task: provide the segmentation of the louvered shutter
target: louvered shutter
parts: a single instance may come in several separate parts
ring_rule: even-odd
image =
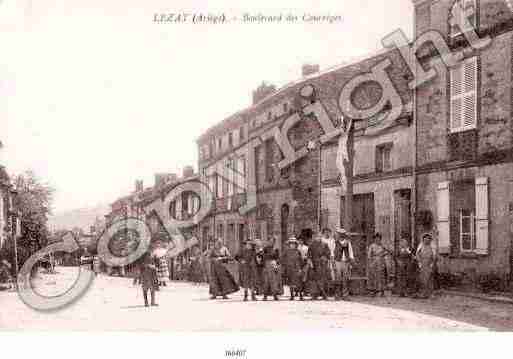
[[[481,254],[487,254],[489,245],[489,208],[488,185],[488,177],[483,177],[481,178],[476,178],[475,184],[476,222],[476,253]]]
[[[438,240],[438,246],[440,254],[450,254],[450,227],[449,218],[450,210],[449,203],[450,199],[449,186],[449,181],[438,183],[437,196],[437,218]]]
[[[475,128],[477,121],[477,90],[478,68],[478,57],[473,57],[463,61],[459,66],[455,67],[450,70],[450,87],[451,107],[450,126],[451,132],[458,132]]]
[[[474,57],[469,59],[464,62],[463,69],[463,108],[462,126],[464,130],[475,128],[477,116],[477,88],[478,66],[478,57]]]
[[[462,95],[463,89],[462,82],[462,75],[463,63],[450,70],[450,127],[451,131],[457,131],[461,128],[462,120],[462,114],[463,102]]]

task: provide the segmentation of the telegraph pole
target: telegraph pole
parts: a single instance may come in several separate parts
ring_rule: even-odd
[[[343,161],[345,176],[345,183],[343,180],[341,181],[342,189],[345,185],[344,206],[344,211],[343,226],[346,231],[350,232],[352,231],[353,187],[353,177],[354,155],[354,128],[353,121],[349,121],[346,125],[347,127],[345,131],[347,135],[347,160],[345,157]]]

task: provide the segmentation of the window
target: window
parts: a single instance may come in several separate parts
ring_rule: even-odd
[[[391,150],[393,146],[392,143],[386,143],[388,144],[383,144],[376,147],[376,161],[375,165],[376,169],[376,172],[386,172],[391,170],[392,169],[391,158]]]
[[[219,138],[218,141],[218,149],[221,150],[222,148],[222,138]]]
[[[475,233],[476,225],[474,212],[468,209],[461,209],[459,215],[459,220],[460,242],[460,247],[462,252],[467,251],[474,251],[476,248],[476,238]]]
[[[223,198],[223,178],[219,175],[217,175],[217,198]]]
[[[475,128],[477,120],[477,88],[478,66],[478,57],[472,57],[462,61],[460,65],[450,70],[450,129],[451,132],[460,132]]]
[[[239,129],[239,140],[241,143],[244,139],[244,129],[245,128],[241,127]]]
[[[169,207],[170,215],[171,217],[177,219],[178,219],[176,215],[176,201],[172,201],[170,204],[170,209]]]
[[[236,171],[240,174],[242,181],[238,181],[237,186],[237,192],[240,193],[244,193],[245,191],[246,185],[245,181],[246,169],[246,163],[245,158],[246,157],[242,156],[238,158]]]
[[[229,147],[233,147],[233,133],[231,132],[229,132],[228,137],[228,141]]]
[[[213,156],[214,152],[214,147],[215,149],[214,142],[210,142],[209,145],[209,149],[208,154],[209,152],[209,157],[212,156]]]
[[[229,178],[227,181],[227,196],[230,197],[234,194],[234,183],[233,183],[235,179],[233,177],[233,171],[227,171],[228,176]],[[227,167],[231,169],[232,170],[236,170],[234,164],[235,163],[233,158],[229,158],[227,162]]]
[[[457,0],[454,4],[451,10],[450,17],[453,14],[458,14],[462,18],[457,22],[464,24],[466,19],[474,29],[477,27],[477,7],[476,0]],[[458,25],[450,27],[450,33],[451,37],[455,37],[461,35],[468,30],[462,31]],[[460,9],[457,8],[459,5]]]
[[[190,207],[189,206],[189,201],[188,197],[190,196],[190,192],[182,192],[181,196],[182,206],[182,210],[184,214],[189,214]]]
[[[223,225],[221,222],[218,226],[218,231],[217,233],[218,239],[222,239],[223,241],[223,245],[224,243],[224,230]]]

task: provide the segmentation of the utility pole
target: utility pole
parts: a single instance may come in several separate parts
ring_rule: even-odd
[[[344,161],[345,177],[346,177],[345,181],[346,189],[345,187],[344,216],[344,221],[343,226],[346,231],[351,232],[352,230],[353,188],[353,177],[354,155],[354,131],[352,122],[349,123],[350,128],[347,128],[347,150],[348,158]]]

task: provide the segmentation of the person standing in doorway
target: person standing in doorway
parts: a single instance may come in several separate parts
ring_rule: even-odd
[[[416,297],[418,298],[427,299],[431,297],[433,290],[433,271],[436,261],[436,253],[432,246],[432,235],[427,233],[423,235],[421,244],[419,246],[416,252],[416,257],[418,262],[419,270],[419,277],[420,291]]]
[[[411,290],[411,272],[413,257],[413,255],[407,240],[404,235],[400,241],[399,246],[397,250],[396,261],[397,264],[396,269],[396,278],[397,290],[400,297],[404,297],[409,295]]]

